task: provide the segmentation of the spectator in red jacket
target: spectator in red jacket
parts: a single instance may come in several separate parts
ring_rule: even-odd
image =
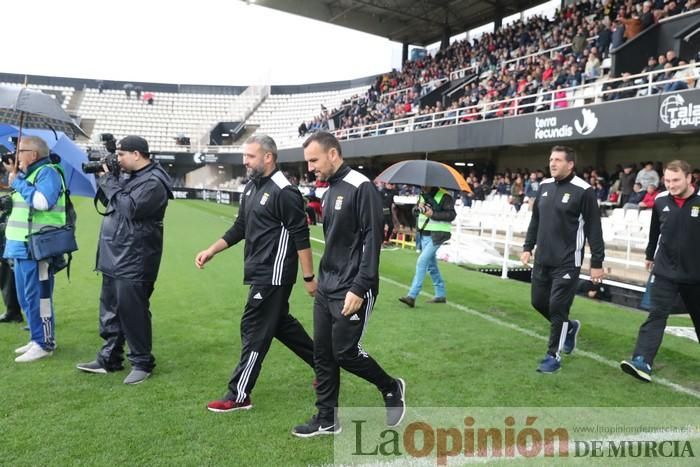
[[[656,185],[652,184],[647,185],[646,193],[642,200],[639,204],[640,209],[645,209],[652,208],[654,204],[655,199],[658,194],[658,191]]]

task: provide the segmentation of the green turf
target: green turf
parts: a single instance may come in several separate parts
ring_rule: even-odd
[[[100,277],[93,271],[99,222],[90,200],[77,199],[79,250],[74,259],[70,284],[63,273],[59,274],[55,294],[58,350],[53,357],[29,364],[14,364],[14,348],[27,342],[27,334],[18,325],[0,324],[0,465],[302,465],[332,463],[332,439],[301,440],[291,437],[290,428],[313,414],[312,371],[278,343],[272,345],[253,395],[254,410],[228,414],[213,414],[205,410],[205,403],[222,395],[239,353],[239,320],[247,294],[242,282],[242,244],[223,253],[200,271],[194,267],[194,255],[221,235],[230,226],[235,208],[203,202],[172,201],[166,218],[165,253],[152,301],[155,353],[158,365],[152,378],[138,387],[121,384],[126,372],[104,376],[79,373],[74,364],[93,359],[101,342],[97,324]],[[698,399],[658,384],[643,385],[622,374],[619,370],[579,354],[565,358],[561,373],[545,377],[533,371],[545,350],[545,342],[502,324],[509,323],[545,336],[547,323],[529,306],[529,285],[472,272],[452,265],[442,265],[450,301],[499,320],[494,322],[448,305],[426,305],[422,296],[416,309],[408,310],[395,299],[406,292],[416,258],[413,252],[398,250],[382,254],[381,273],[384,280],[363,346],[391,373],[407,379],[410,405],[436,407],[487,406],[698,406]],[[643,313],[577,298],[571,315],[583,321],[579,347],[613,361],[629,357]],[[691,389],[700,390],[697,361],[697,344],[685,339],[666,336],[654,373]],[[342,406],[377,406],[382,403],[379,393],[366,382],[344,373],[341,394]],[[292,313],[311,331],[311,300],[299,285],[292,294]],[[674,316],[671,323],[689,325],[689,319]],[[322,232],[315,226],[311,235],[322,239]],[[319,253],[323,244],[312,242]]]

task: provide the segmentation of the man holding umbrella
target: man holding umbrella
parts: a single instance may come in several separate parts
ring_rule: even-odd
[[[416,210],[418,214],[416,246],[421,252],[416,264],[416,270],[411,286],[407,295],[398,299],[412,309],[415,305],[415,301],[422,287],[426,273],[429,273],[435,290],[434,297],[427,302],[441,304],[446,303],[446,295],[445,284],[439,269],[436,255],[438,247],[451,238],[451,223],[456,216],[453,198],[444,188],[434,187],[423,187]]]
[[[45,141],[37,136],[23,136],[18,143],[16,164],[4,164],[9,173],[9,182],[14,191],[12,196],[13,208],[8,221],[4,257],[14,260],[14,272],[18,298],[21,306],[25,311],[30,330],[31,339],[29,343],[16,349],[15,353],[20,354],[14,361],[19,363],[30,362],[52,355],[55,348],[53,299],[54,273],[52,266],[48,260],[37,261],[32,259],[28,250],[27,235],[34,232],[45,226],[60,227],[66,225],[66,197],[61,170],[57,164],[53,164],[49,158],[49,150]]]
[[[416,265],[416,271],[408,295],[398,299],[412,309],[415,305],[415,300],[421,290],[426,272],[430,273],[436,293],[429,303],[446,303],[445,285],[437,264],[436,254],[438,247],[451,237],[451,223],[456,217],[453,198],[447,190],[461,191],[470,193],[471,189],[461,174],[450,166],[439,162],[427,160],[410,160],[396,163],[381,173],[377,179],[386,183],[414,185],[423,187],[419,202],[414,211],[418,216],[416,246],[421,252]]]

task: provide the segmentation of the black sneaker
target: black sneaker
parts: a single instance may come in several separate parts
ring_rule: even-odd
[[[339,423],[322,419],[318,415],[314,415],[309,421],[302,425],[295,426],[291,433],[295,436],[305,438],[313,437],[319,435],[335,435],[340,433],[342,429]]]
[[[404,417],[406,410],[406,405],[405,401],[406,389],[405,381],[401,378],[396,379],[397,386],[396,390],[387,393],[383,395],[386,409],[386,422],[388,427],[394,427],[400,424]]]

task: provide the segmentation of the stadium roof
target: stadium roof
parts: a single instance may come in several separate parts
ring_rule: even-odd
[[[393,41],[424,46],[440,40],[446,31],[449,37],[490,22],[499,17],[505,17],[541,3],[545,0],[256,0],[259,5],[384,37]]]

